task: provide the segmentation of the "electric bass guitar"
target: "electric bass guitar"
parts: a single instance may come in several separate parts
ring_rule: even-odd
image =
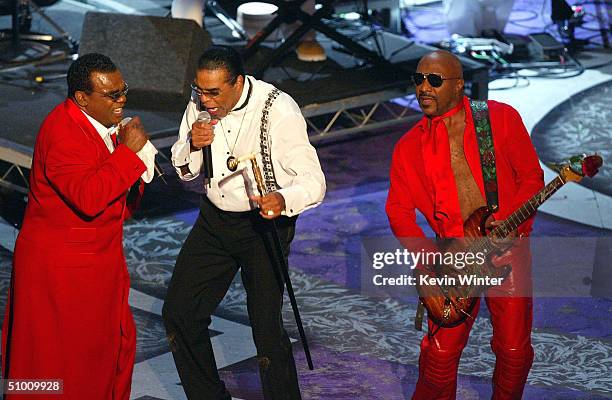
[[[492,255],[500,254],[499,244],[534,213],[537,208],[568,182],[578,182],[585,176],[594,177],[603,163],[602,157],[596,154],[587,156],[583,154],[571,157],[567,163],[552,165],[560,174],[492,230],[487,231],[485,225],[491,213],[486,206],[478,209],[470,215],[464,223],[465,239],[454,240],[441,251],[445,254],[455,254],[459,252],[484,255],[479,262],[462,263],[462,267],[438,262],[434,265],[425,266],[414,270],[420,300],[427,310],[429,318],[440,327],[452,327],[460,324],[470,317],[477,301],[483,291],[506,278],[511,270],[511,266],[494,266],[491,262]]]

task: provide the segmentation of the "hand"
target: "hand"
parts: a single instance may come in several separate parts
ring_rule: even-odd
[[[512,243],[515,238],[519,236],[517,230],[517,229],[507,233],[503,238],[492,235],[490,235],[491,231],[504,223],[504,221],[495,221],[490,216],[485,224],[485,228],[489,237],[494,244],[502,246],[509,242]]]
[[[119,142],[127,146],[131,150],[136,153],[141,150],[149,139],[149,137],[144,128],[139,117],[137,116],[130,120],[127,124],[119,128],[118,134]]]
[[[497,248],[497,252],[492,256],[491,260],[494,266],[499,267],[510,264],[512,257],[511,249],[518,234],[517,230],[513,230],[507,234],[503,239],[495,236],[489,236],[490,240]],[[505,221],[495,221],[491,219],[485,223],[487,231],[493,230]]]
[[[218,120],[214,119],[208,123],[200,122],[196,122],[192,124],[191,133],[191,151],[198,151],[204,147],[209,145],[213,142],[214,138],[214,131],[213,127],[218,123]]]
[[[268,219],[272,219],[276,218],[281,215],[281,212],[285,210],[285,202],[284,198],[280,193],[276,192],[272,192],[262,197],[253,195],[249,196],[250,199],[258,204],[260,208],[260,214],[263,218]]]

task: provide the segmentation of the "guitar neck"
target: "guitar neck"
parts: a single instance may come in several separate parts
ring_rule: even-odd
[[[500,225],[491,232],[492,235],[502,239],[507,236],[530,217],[537,209],[541,205],[566,183],[561,176],[558,176],[549,183],[519,208],[515,211]]]
[[[561,176],[558,176],[550,182],[542,189],[508,217],[505,221],[490,232],[487,236],[493,236],[502,239],[506,237],[531,216],[537,209],[541,205],[566,183]],[[491,240],[481,240],[475,242],[470,246],[469,251],[474,253],[483,252],[487,254],[495,250],[495,246]]]
[[[498,226],[486,235],[501,239],[507,237],[532,215],[533,215],[538,208],[568,181],[578,182],[585,176],[592,177],[596,175],[599,168],[603,165],[603,161],[602,157],[596,154],[587,156],[583,154],[575,156],[570,158],[568,164],[558,164],[559,170],[559,175],[533,196],[529,200],[516,210]],[[482,251],[488,253],[496,248],[492,240],[482,240],[474,243],[470,246],[470,250],[474,252],[478,252]]]

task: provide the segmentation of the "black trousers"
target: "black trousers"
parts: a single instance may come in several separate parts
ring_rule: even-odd
[[[257,211],[240,213],[221,211],[204,198],[199,216],[179,254],[164,304],[162,314],[170,346],[185,393],[190,400],[227,400],[232,399],[218,373],[208,330],[211,320],[211,316],[225,295],[236,273],[240,269],[247,296],[247,307],[256,348],[264,397],[268,400],[297,400],[301,399],[290,340],[283,326],[281,310],[283,298],[282,278],[275,273],[275,249],[271,235],[271,224],[260,216]],[[279,217],[276,222],[280,239],[286,256],[295,231],[295,218]]]

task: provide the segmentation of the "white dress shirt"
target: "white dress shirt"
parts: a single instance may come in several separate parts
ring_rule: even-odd
[[[139,158],[143,161],[147,169],[142,175],[141,177],[145,183],[149,183],[152,181],[155,172],[154,167],[155,156],[158,152],[154,145],[148,140],[141,150],[136,153]],[[92,124],[101,137],[109,151],[113,153],[115,147],[110,135],[117,130],[117,126],[112,126],[111,128],[107,128],[82,110],[83,113]]]
[[[260,128],[263,108],[270,92],[274,86],[246,75],[242,94],[234,109],[214,126],[215,137],[211,146],[213,170],[213,177],[204,188],[207,196],[214,205],[222,210],[235,212],[252,210],[258,206],[247,197],[258,193],[250,162],[242,162],[234,173],[228,169],[226,161],[232,155],[237,158],[255,152],[259,166],[263,168],[260,143]],[[268,135],[270,140],[272,163],[280,194],[284,197],[286,207],[283,215],[292,216],[320,204],[326,192],[325,179],[315,150],[308,139],[305,121],[298,106],[290,96],[281,92],[270,109]],[[199,112],[193,100],[188,104],[181,123],[178,140],[172,147],[172,162],[182,180],[190,181],[198,176],[203,164],[202,150],[190,152],[190,130]],[[189,173],[182,175],[179,167],[188,165]],[[247,95],[252,85],[251,96]]]

